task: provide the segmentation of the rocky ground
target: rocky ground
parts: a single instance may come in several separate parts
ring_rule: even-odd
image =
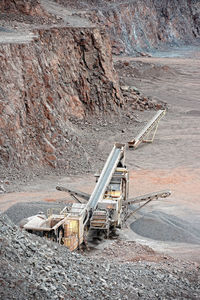
[[[135,262],[131,260],[121,263],[110,258],[88,258],[76,253],[70,253],[66,248],[21,231],[20,229],[13,225],[6,216],[1,214],[0,217],[0,236],[1,242],[0,247],[1,259],[0,263],[1,271],[1,284],[0,293],[1,299],[114,299],[135,299],[139,298],[144,299],[169,299],[173,298],[178,299],[198,299],[200,290],[199,281],[199,268],[194,264],[178,261],[174,261],[167,257],[160,262],[154,263],[143,261]]]

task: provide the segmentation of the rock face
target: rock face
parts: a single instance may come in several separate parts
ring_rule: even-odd
[[[57,167],[58,157],[67,154],[68,144],[71,139],[70,117],[84,118],[88,112],[109,111],[116,111],[123,103],[120,90],[116,78],[116,74],[113,68],[109,41],[105,32],[94,28],[85,29],[73,28],[52,28],[48,30],[40,30],[35,33],[39,36],[34,42],[25,44],[0,44],[0,83],[0,126],[1,130],[0,141],[0,156],[2,164],[28,166],[48,164]]]
[[[114,6],[110,9],[104,10],[97,14],[99,17],[99,21],[105,24],[112,38],[113,53],[118,54],[123,52],[134,53],[135,50],[140,52],[145,50],[149,50],[166,45],[164,44],[175,45],[184,42],[188,43],[193,42],[195,38],[200,36],[200,28],[199,24],[200,16],[200,7],[198,1],[178,0],[174,1],[146,0],[140,1],[131,1]]]
[[[168,0],[138,0],[120,1],[116,0],[106,1],[93,1],[87,0],[81,2],[80,7],[84,8],[91,9],[92,13],[91,19],[97,23],[105,25],[110,35],[112,42],[113,54],[119,55],[123,53],[136,54],[137,52],[146,51],[161,47],[165,45],[177,45],[183,43],[191,43],[198,37],[200,37],[200,2],[197,0]],[[67,1],[67,5],[74,5],[74,1]],[[60,0],[56,1],[64,4],[65,1]]]
[[[28,26],[32,29],[36,27],[41,29],[35,29],[36,38],[31,43],[33,36],[28,33],[26,24],[20,26],[20,30],[9,32],[9,28],[0,27],[2,35],[0,37],[0,147],[0,167],[31,167],[35,166],[40,167],[47,166],[69,168],[68,157],[77,150],[77,135],[72,128],[70,121],[73,118],[82,119],[91,113],[118,111],[124,104],[134,109],[158,108],[157,103],[149,103],[148,98],[142,97],[133,89],[120,89],[115,71],[113,67],[111,49],[114,54],[127,53],[134,53],[155,48],[168,43],[187,42],[193,41],[200,35],[199,1],[180,0],[170,1],[146,0],[121,2],[117,1],[74,1],[54,0],[67,6],[67,11],[60,15],[63,7],[59,7],[54,19],[62,20],[57,24],[49,16],[49,21],[41,26],[37,24]],[[53,5],[53,2],[28,0],[24,1],[5,0],[0,2],[0,10],[6,20],[6,14],[12,16],[11,21],[16,16],[23,16],[22,23],[24,19],[31,19],[30,24],[34,23],[32,19],[48,16],[47,7]],[[79,18],[78,23],[85,13],[92,21],[107,29],[111,39],[111,44],[107,33],[102,27],[73,25],[67,23],[67,19]],[[70,5],[79,8],[87,8],[86,12],[78,10],[68,11]],[[82,159],[84,150],[82,149],[79,153],[78,159]],[[49,25],[51,21],[57,25]],[[25,33],[20,31],[26,31],[26,36],[21,36]],[[18,21],[12,29],[18,26]],[[69,144],[73,146],[69,151]],[[4,41],[5,37],[10,43]],[[23,37],[23,43],[19,40]],[[29,38],[29,42],[25,39]]]
[[[2,0],[0,4],[0,11],[3,12],[22,13],[24,14],[33,16],[37,15],[42,16],[46,15],[40,4],[40,1],[36,0],[17,0],[19,1],[11,0]]]

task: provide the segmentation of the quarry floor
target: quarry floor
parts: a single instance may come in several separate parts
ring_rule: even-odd
[[[126,243],[135,241],[144,246],[148,246],[161,255],[167,255],[195,262],[200,262],[200,121],[200,87],[199,83],[200,75],[200,52],[195,48],[179,52],[177,49],[175,56],[170,53],[156,53],[154,57],[130,58],[125,57],[119,59],[128,63],[136,72],[126,74],[126,64],[120,74],[120,83],[137,87],[144,94],[156,99],[160,99],[168,103],[169,108],[166,115],[160,122],[154,142],[150,144],[142,144],[135,150],[126,150],[126,164],[130,171],[130,197],[166,189],[171,190],[172,194],[169,198],[156,201],[144,208],[140,213],[129,219],[125,227],[120,233],[120,239]],[[0,196],[0,210],[5,211],[16,203],[40,201],[51,202],[67,202],[72,201],[69,195],[63,192],[58,192],[55,188],[57,184],[67,185],[85,192],[91,193],[95,184],[94,175],[89,173],[84,175],[62,176],[49,175],[43,178],[38,178],[33,181],[19,184],[15,192],[10,192]],[[113,122],[118,122],[118,126],[114,126],[108,123],[93,136],[90,129],[85,131],[91,141],[94,137],[98,141],[96,151],[102,154],[102,167],[108,154],[112,148],[114,142],[126,142],[132,139],[147,121],[154,115],[155,111],[137,111],[133,117],[140,121],[123,122],[123,118],[115,118]],[[151,225],[152,223],[152,212],[155,223],[151,226],[152,230],[141,235],[140,230],[132,231],[130,225],[142,218],[146,221],[151,214]],[[98,244],[91,255],[98,255],[103,250],[112,248],[113,241],[106,241]],[[144,250],[143,257],[139,248],[137,256],[144,260],[149,251]],[[162,232],[163,226],[170,224],[170,233]],[[164,225],[160,227],[161,221],[160,216],[165,216]],[[104,256],[109,256],[108,251],[104,251]],[[177,219],[171,223],[171,216]],[[161,238],[154,239],[154,233]],[[91,126],[95,128],[95,122]],[[180,232],[182,238],[179,238]]]

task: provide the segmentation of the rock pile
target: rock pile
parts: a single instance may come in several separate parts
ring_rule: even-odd
[[[46,215],[48,215],[48,209],[53,209],[57,211],[55,212],[60,212],[63,208],[71,205],[68,203],[49,202],[51,203],[42,201],[40,202],[29,202],[17,203],[13,205],[7,210],[6,209],[6,214],[13,223],[17,225],[20,225],[22,220],[42,212]]]
[[[139,297],[142,299],[189,299],[198,299],[200,291],[198,276],[198,269],[195,265],[179,262],[173,265],[169,262],[158,264],[142,262],[132,263],[128,262],[119,264],[110,260],[100,259],[93,260],[85,257],[77,253],[70,253],[64,246],[60,246],[55,243],[45,240],[22,231],[13,224],[6,215],[0,214],[0,252],[1,256],[0,267],[0,298],[8,300],[11,299],[80,299],[136,299]]]
[[[152,98],[144,95],[133,85],[141,79],[145,79],[149,80],[150,78],[154,79],[156,77],[165,77],[171,74],[176,74],[174,69],[167,66],[156,65],[139,61],[133,61],[127,59],[125,60],[116,60],[114,65],[119,77],[121,88],[122,93],[125,100],[127,110],[128,109],[132,109],[133,111],[138,110],[148,110],[155,109],[153,110],[166,109],[168,104],[158,99]]]
[[[138,90],[136,87],[132,86],[124,85],[126,86],[121,86],[121,89],[127,108],[133,110],[140,110],[140,111],[153,109],[157,110],[161,109],[165,109],[167,106],[167,104],[160,101],[159,102],[148,97],[143,96]]]
[[[200,231],[197,225],[196,226],[186,221],[175,216],[164,213],[160,211],[152,211],[152,212],[145,214],[140,218],[131,224],[131,229],[138,234],[155,240],[170,241],[178,243],[187,243],[200,244]]]

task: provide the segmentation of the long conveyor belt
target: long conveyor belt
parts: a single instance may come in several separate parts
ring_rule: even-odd
[[[85,193],[72,188],[60,186],[56,186],[56,189],[60,191],[64,191],[69,193],[72,196],[78,200],[76,197],[76,196],[88,201],[90,197],[90,194]],[[81,201],[78,202],[82,203]]]
[[[110,182],[111,179],[120,160],[123,158],[124,154],[124,149],[125,145],[123,144],[116,143],[113,148],[105,164],[98,181],[92,194],[91,195],[89,200],[87,204],[87,209],[91,209],[94,211],[98,203],[103,197],[107,187]]]
[[[145,137],[148,136],[151,131],[155,128],[155,132],[156,132],[157,127],[159,122],[164,115],[165,115],[166,111],[167,110],[159,110],[154,116],[144,127],[140,132],[132,141],[128,142],[129,148],[134,147],[132,148],[137,148],[138,145],[142,142],[143,142]],[[155,133],[154,132],[154,134],[153,139],[155,135]]]
[[[147,205],[147,204],[153,200],[160,198],[165,198],[171,195],[171,191],[167,190],[162,191],[156,192],[153,193],[140,196],[134,198],[127,201],[123,203],[124,205],[135,204],[143,202],[145,202],[138,207],[129,213],[126,217],[126,219],[130,217],[143,207]]]
[[[143,196],[138,196],[132,199],[130,199],[126,201],[123,202],[123,205],[126,205],[139,203],[150,200],[154,200],[160,198],[165,198],[171,195],[171,191],[169,190],[165,190],[161,191],[155,192],[149,194],[141,195]]]

